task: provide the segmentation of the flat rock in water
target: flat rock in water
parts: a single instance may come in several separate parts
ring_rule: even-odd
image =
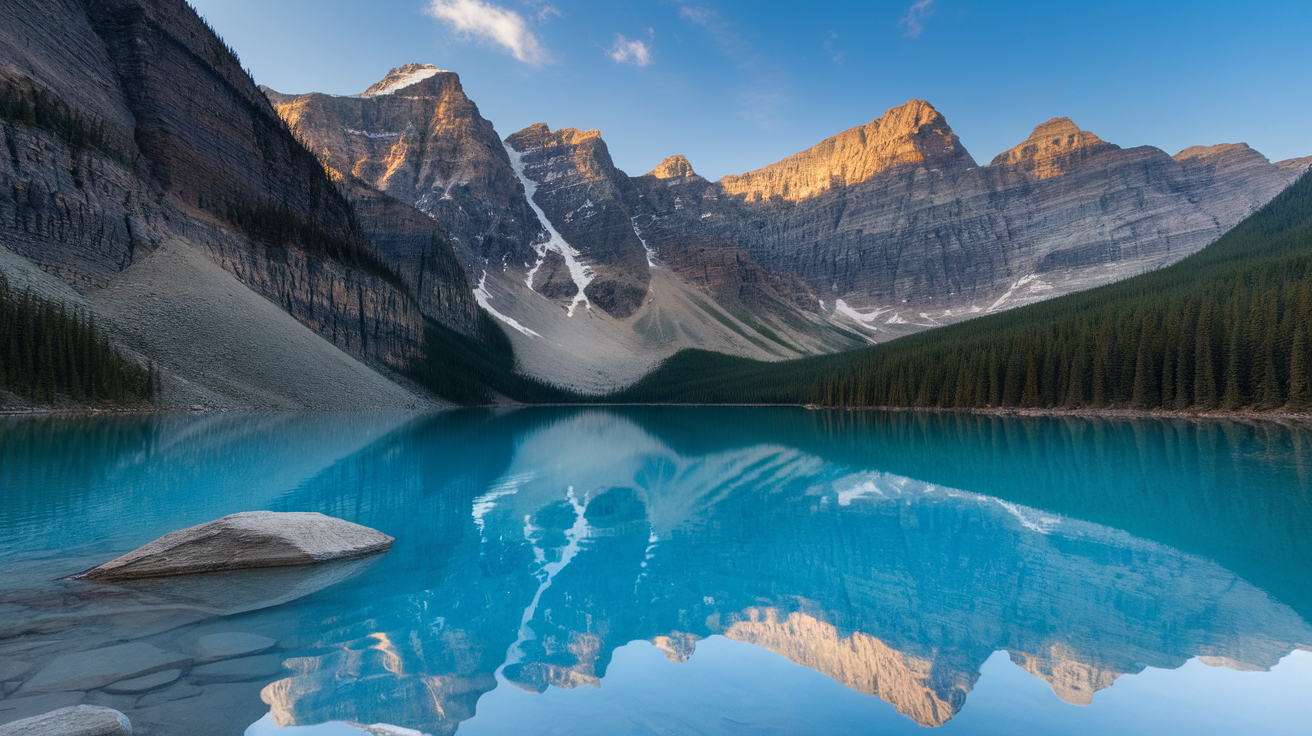
[[[197,660],[205,662],[260,654],[274,647],[277,642],[271,638],[248,633],[226,632],[207,635],[200,638],[197,645],[198,655]]]
[[[66,654],[57,658],[26,682],[19,692],[23,694],[97,689],[118,681],[142,677],[162,670],[181,669],[189,667],[193,659],[184,655],[166,651],[142,642],[133,642],[104,648]]]
[[[69,577],[79,579],[109,582],[228,570],[301,565],[367,556],[387,551],[393,543],[393,538],[367,527],[314,512],[286,512],[254,511],[230,515],[214,521],[170,533],[136,550],[104,564]]]
[[[190,698],[200,695],[205,692],[203,688],[185,684],[178,684],[162,690],[143,695],[136,702],[136,708],[140,709]]]
[[[108,708],[89,705],[78,705],[53,711],[0,726],[0,736],[130,736],[133,732],[130,722],[122,712]]]
[[[181,678],[182,672],[181,668],[162,671],[136,678],[118,681],[104,687],[104,692],[112,694],[133,694],[144,693],[172,683]]]
[[[189,678],[192,683],[199,685],[241,682],[275,676],[282,672],[282,658],[276,655],[264,655],[223,661],[196,667],[189,672]]]

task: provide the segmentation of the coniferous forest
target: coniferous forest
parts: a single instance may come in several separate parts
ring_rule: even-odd
[[[1312,401],[1312,176],[1305,176],[1208,248],[1170,267],[1107,286],[908,337],[855,352],[772,364],[691,351],[678,354],[634,387],[613,397],[620,400],[716,403],[798,403],[858,407],[1197,410],[1309,410]]]
[[[35,296],[30,291],[16,292],[0,273],[0,388],[37,402],[50,402],[63,398],[81,402],[151,400],[156,392],[159,377],[153,367],[143,367],[126,358],[113,348],[94,322],[79,311],[71,311],[58,303]]]

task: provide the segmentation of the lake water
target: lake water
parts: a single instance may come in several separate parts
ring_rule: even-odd
[[[429,416],[201,416],[9,420],[0,427],[0,723],[80,701],[118,707],[143,733],[316,735],[373,733],[484,734],[894,734],[936,731],[965,734],[1305,734],[1312,713],[1312,432],[1272,424],[1012,418],[763,409],[633,408],[454,412]],[[111,586],[59,580],[179,528],[250,509],[317,511],[369,525],[397,538],[388,554],[363,562]],[[218,632],[255,632],[278,640],[274,652],[236,660],[226,679],[185,668],[174,683],[140,694],[35,688],[58,657],[137,640],[190,657],[202,635]]]

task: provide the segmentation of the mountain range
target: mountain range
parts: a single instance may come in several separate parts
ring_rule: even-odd
[[[693,348],[769,361],[841,351],[1100,285],[1173,263],[1205,247],[1301,176],[1312,157],[1272,162],[1244,144],[1191,147],[1172,156],[1154,147],[1120,148],[1060,117],[1043,123],[1018,145],[981,167],[932,104],[915,99],[778,162],[712,183],[676,154],[639,177],[616,169],[600,132],[536,124],[503,138],[463,90],[457,74],[424,64],[401,65],[359,95],[285,94],[257,86],[230,50],[183,0],[52,1],[0,8],[0,83],[7,154],[0,159],[0,268],[13,286],[92,315],[128,357],[159,366],[161,402],[172,407],[291,409],[421,407],[459,397],[445,384],[469,356],[577,394],[601,394],[628,386],[679,350]],[[523,397],[493,384],[488,399]]]

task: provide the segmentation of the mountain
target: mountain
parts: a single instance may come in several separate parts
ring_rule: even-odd
[[[664,201],[672,185],[706,183],[696,176],[662,182],[646,177],[633,178],[615,167],[600,133],[537,124],[501,139],[464,93],[457,75],[430,65],[410,64],[396,68],[360,95],[284,94],[266,88],[264,92],[295,135],[312,149],[340,181],[356,183],[406,202],[429,216],[450,237],[480,305],[499,321],[513,344],[515,366],[531,377],[594,395],[631,383],[681,348],[700,348],[769,360],[865,345],[860,335],[832,327],[818,311],[814,299],[795,296],[810,289],[794,278],[767,273],[734,238],[691,239],[677,236],[661,259],[651,249],[666,238],[646,198]]]
[[[487,263],[530,259],[532,242],[542,231],[529,207],[498,135],[464,92],[457,75],[430,65],[410,64],[397,68],[360,95],[346,97],[322,94],[286,95],[261,87],[283,119],[337,177],[350,177],[412,206],[441,223],[465,266],[473,273]]]
[[[1244,144],[1188,149],[1173,157],[1153,147],[1122,149],[1060,117],[1039,125],[1027,139],[986,166],[976,166],[941,114],[925,101],[914,100],[798,154],[747,174],[725,177],[699,199],[652,213],[674,231],[740,241],[754,260],[770,272],[798,277],[814,290],[826,314],[878,341],[1114,281],[1172,263],[1204,247],[1292,182],[1309,165],[1305,159],[1273,164]]]
[[[480,317],[471,290],[444,234],[429,219],[376,192],[348,198],[312,154],[297,141],[232,53],[182,0],[53,1],[6,5],[0,12],[0,108],[6,155],[0,165],[0,263],[15,288],[26,288],[94,317],[132,358],[160,365],[163,405],[244,408],[339,408],[424,406],[432,400],[388,378],[417,371],[432,358],[426,336],[430,320],[458,334],[477,335]],[[396,252],[417,253],[418,270]]]
[[[94,316],[129,361],[158,363],[162,399],[167,405],[248,408],[330,407],[425,402],[427,392],[465,403],[603,395],[631,385],[681,350],[696,349],[768,362],[838,352],[1093,287],[1173,263],[1203,248],[1302,174],[1312,158],[1273,163],[1244,144],[1189,148],[1173,156],[1153,147],[1122,149],[1060,117],[1043,123],[1021,144],[979,167],[939,111],[917,99],[774,164],[711,183],[683,156],[671,156],[640,177],[618,170],[599,131],[533,125],[504,139],[480,113],[455,74],[424,63],[398,66],[358,95],[285,94],[255,85],[231,51],[182,0],[54,1],[0,9],[0,92],[7,157],[0,155],[1,265],[11,284]],[[338,388],[312,392],[315,380]]]
[[[1210,246],[1175,265],[1113,284],[847,354],[770,365],[694,352],[677,356],[618,399],[638,401],[769,402],[835,405],[958,408],[1126,408],[1142,410],[1241,410],[1305,412],[1312,406],[1312,342],[1307,335],[1312,318],[1312,178],[1308,173]],[[1224,161],[1236,153],[1251,160],[1243,149],[1204,152]]]

